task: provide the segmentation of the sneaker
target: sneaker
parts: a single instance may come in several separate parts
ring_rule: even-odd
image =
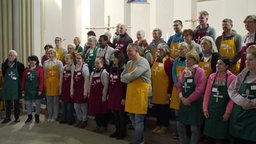
[[[159,127],[158,125],[156,128],[152,130],[152,133],[155,133],[162,128],[160,126]]]
[[[164,127],[162,127],[157,131],[155,133],[162,135],[166,134],[168,132],[168,128],[163,126]]]
[[[6,118],[0,123],[5,124],[11,121],[11,119],[10,118]]]

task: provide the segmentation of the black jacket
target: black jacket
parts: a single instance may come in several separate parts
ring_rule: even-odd
[[[17,67],[15,66],[17,65],[18,72],[21,79],[22,79],[23,73],[25,68],[23,63],[22,63],[18,61],[17,60],[16,58],[14,61],[15,63],[13,67]],[[1,68],[3,76],[4,77],[8,68],[9,68],[8,63],[8,59],[6,59],[4,63],[3,61]]]

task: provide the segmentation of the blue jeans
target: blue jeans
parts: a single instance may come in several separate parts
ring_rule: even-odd
[[[56,120],[58,116],[59,102],[59,96],[46,96],[47,100],[47,105],[48,115],[48,119],[52,119]]]
[[[177,128],[179,136],[179,143],[182,144],[187,144],[188,142],[188,137],[186,133],[186,126],[182,123],[178,121],[177,122]],[[189,143],[190,144],[198,144],[199,137],[200,135],[200,126],[194,125],[190,125],[191,137]]]
[[[64,117],[64,121],[69,122],[73,122],[74,120],[74,103],[67,102],[69,103],[65,102],[62,102],[62,109]]]
[[[135,128],[135,132],[132,142],[134,144],[139,144],[143,141],[144,125],[144,119],[145,115],[143,114],[135,114],[129,113],[129,116],[133,126]]]
[[[35,110],[35,114],[40,115],[41,109],[41,99],[38,99],[34,100],[26,100],[25,102],[26,104],[27,114],[30,115],[32,114],[32,107],[33,101],[34,101],[36,105]]]
[[[81,104],[75,103],[74,106],[77,118],[79,121],[87,121],[87,115],[88,107],[87,103],[83,103]]]

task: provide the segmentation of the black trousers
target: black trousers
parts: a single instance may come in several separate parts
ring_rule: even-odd
[[[6,119],[10,119],[11,117],[11,108],[12,100],[6,100],[5,103]],[[14,106],[14,115],[15,119],[19,119],[20,110],[19,107],[19,100],[13,100]]]
[[[114,116],[115,122],[116,131],[115,132],[117,135],[118,136],[122,137],[126,135],[126,113],[122,110],[114,110],[112,111]]]
[[[95,117],[97,126],[100,127],[107,127],[108,121],[108,114],[96,114]]]
[[[170,116],[169,109],[169,104],[155,104],[156,114],[157,122],[157,126],[163,126],[168,127],[169,125],[169,114]]]
[[[251,141],[243,139],[237,138],[233,138],[233,144],[256,144],[256,142]]]

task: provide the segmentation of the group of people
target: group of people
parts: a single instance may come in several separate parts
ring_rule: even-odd
[[[227,18],[222,21],[223,34],[216,39],[215,29],[208,24],[209,15],[207,11],[201,11],[198,18],[199,24],[195,30],[188,29],[182,30],[183,25],[181,20],[172,21],[175,34],[168,39],[167,44],[161,37],[163,32],[158,28],[153,30],[153,39],[150,44],[144,39],[145,35],[143,30],[137,31],[137,40],[134,42],[127,32],[127,26],[123,24],[118,24],[111,43],[111,33],[106,32],[97,39],[93,31],[88,32],[87,42],[82,48],[79,37],[75,37],[73,43],[68,44],[66,50],[62,46],[62,37],[55,37],[55,48],[51,45],[45,45],[45,54],[42,58],[40,67],[38,57],[34,55],[28,57],[28,65],[25,69],[23,64],[17,60],[17,52],[13,50],[9,51],[7,60],[2,64],[2,72],[4,77],[3,88],[3,97],[5,101],[6,117],[2,123],[8,123],[11,119],[11,101],[14,100],[14,112],[15,122],[19,122],[19,100],[24,94],[28,117],[25,123],[29,123],[33,121],[32,110],[32,104],[34,100],[36,105],[35,116],[35,122],[39,123],[41,99],[46,95],[48,115],[47,121],[52,122],[57,121],[60,98],[62,106],[62,118],[59,122],[83,128],[87,126],[88,115],[95,115],[96,125],[95,132],[105,132],[107,128],[109,112],[113,113],[116,129],[110,136],[122,140],[126,135],[126,114],[127,112],[135,131],[132,143],[139,144],[144,142],[144,122],[148,109],[148,105],[153,103],[156,114],[156,126],[151,132],[162,135],[168,131],[170,114],[170,109],[174,110],[177,121],[177,132],[180,144],[197,144],[202,133],[206,136],[204,143],[211,144],[220,143],[227,144],[232,137],[234,144],[251,144],[256,143],[256,98],[256,15],[250,15],[245,18],[244,23],[248,34],[242,38],[233,28],[233,21]],[[74,117],[74,109],[76,117]]]

